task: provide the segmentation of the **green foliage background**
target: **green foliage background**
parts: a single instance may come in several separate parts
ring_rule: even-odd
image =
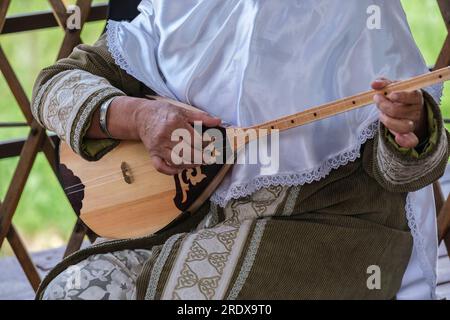
[[[32,250],[42,249],[63,244],[68,238],[75,219],[71,209],[57,181],[43,156],[39,155],[30,176],[13,222],[19,230]],[[0,36],[0,43],[30,98],[34,80],[40,69],[53,63],[63,38],[63,32],[56,27],[51,29]],[[446,36],[446,29],[435,0],[402,0],[406,12],[416,41],[429,66],[435,62]],[[23,117],[2,76],[0,76],[0,121],[24,121]],[[49,9],[48,2],[44,0],[13,0],[8,15],[21,14],[29,12]],[[0,160],[0,200],[4,197],[10,180],[16,165],[17,159]],[[104,22],[88,23],[82,34],[84,43],[93,43],[101,33],[104,27]],[[24,137],[28,134],[26,129],[0,129],[0,141]],[[444,115],[450,116],[450,88],[447,84],[443,104]],[[10,254],[10,249],[6,246],[0,251],[0,255]],[[105,1],[98,0],[93,3],[100,3]],[[65,3],[73,3],[72,0]]]

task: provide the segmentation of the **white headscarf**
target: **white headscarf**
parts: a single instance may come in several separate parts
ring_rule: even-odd
[[[141,14],[130,23],[109,21],[107,34],[109,49],[117,64],[160,95],[191,104],[236,126],[246,127],[304,110],[317,105],[368,90],[372,81],[381,75],[396,80],[427,73],[427,67],[411,35],[404,12],[399,0],[294,0],[290,1],[270,0],[186,0],[179,1],[144,0],[139,7]],[[236,165],[214,194],[211,200],[223,206],[232,198],[247,196],[262,187],[273,185],[300,185],[324,178],[331,171],[359,157],[361,145],[375,134],[377,127],[378,111],[373,105],[281,133],[280,143],[280,165],[277,171],[264,174],[260,165]],[[366,10],[372,5],[380,7],[381,29],[368,29],[367,22],[370,17]],[[440,100],[440,89],[430,88],[430,93]]]

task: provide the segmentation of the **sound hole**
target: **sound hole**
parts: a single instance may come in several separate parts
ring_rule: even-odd
[[[356,101],[352,101],[353,105],[356,105]]]
[[[317,117],[317,113],[312,114],[315,116],[313,117]]]
[[[271,129],[275,129],[275,127],[273,126],[271,126]]]
[[[291,120],[291,123],[294,124],[296,122],[293,120]]]
[[[442,75],[438,75],[440,76],[438,77],[442,79],[444,77]]]

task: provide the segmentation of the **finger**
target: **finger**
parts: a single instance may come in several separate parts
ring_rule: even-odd
[[[198,132],[190,123],[186,122],[183,123],[183,128],[184,128],[189,131],[190,135],[189,144],[190,145],[196,149],[198,150],[202,150],[203,138],[201,132]]]
[[[203,159],[203,155],[202,150],[195,149],[191,146],[185,142],[180,142],[177,148],[167,149],[163,152],[164,157],[169,163],[171,165],[178,168],[191,168],[202,164]]]
[[[410,133],[406,134],[398,134],[395,136],[395,140],[399,146],[406,148],[412,148],[416,147],[419,143],[419,140],[417,136],[413,133]]]
[[[400,134],[406,134],[412,132],[414,132],[415,126],[414,121],[410,120],[402,119],[397,119],[390,117],[387,115],[381,112],[380,115],[380,121],[390,130],[396,132]]]
[[[180,170],[176,168],[174,168],[168,165],[163,159],[158,156],[153,156],[151,157],[154,168],[159,172],[168,175],[174,175],[178,174]]]
[[[404,119],[416,121],[420,119],[421,109],[412,107],[411,105],[406,105],[402,103],[393,102],[388,99],[384,95],[378,94],[374,96],[374,100],[379,110],[389,116],[393,118],[400,119]]]
[[[373,81],[371,85],[374,90],[381,90],[387,86],[388,85],[394,82],[386,78],[381,77]]]
[[[192,125],[185,121],[180,121],[182,122],[178,123],[176,129],[174,129],[171,134],[170,143],[165,146],[172,148],[181,142],[185,142],[201,151],[202,143],[202,136]],[[174,134],[177,129],[181,130]]]
[[[203,112],[199,112],[188,110],[184,110],[184,112],[186,116],[190,123],[194,123],[194,121],[198,121],[202,122],[202,125],[209,127],[216,127],[220,125],[221,123],[221,119],[214,117],[213,117],[208,114]]]
[[[390,101],[410,105],[423,105],[423,95],[421,91],[420,90],[416,90],[414,91],[409,91],[395,92],[388,95],[387,97]]]

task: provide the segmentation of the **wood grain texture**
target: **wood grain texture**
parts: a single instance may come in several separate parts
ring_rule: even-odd
[[[24,188],[33,164],[45,136],[45,131],[39,127],[39,130],[36,122],[33,122],[33,127],[25,144],[20,155],[20,158],[7,191],[3,202],[0,206],[0,249],[11,225],[13,216],[17,207]]]
[[[77,177],[79,177],[85,186],[84,191],[85,195],[80,216],[84,223],[101,236],[112,238],[121,238],[136,237],[151,233],[166,225],[179,215],[179,211],[172,202],[175,195],[175,188],[173,177],[164,175],[156,171],[151,164],[148,152],[142,144],[137,142],[124,142],[97,162],[89,162],[81,159],[65,144],[61,145],[61,163],[69,167]],[[123,179],[121,168],[123,161],[130,165],[133,183],[129,184]],[[66,193],[75,192],[74,188],[66,187]]]
[[[26,249],[24,244],[18,233],[12,224],[8,230],[7,237],[8,241],[24,272],[26,276],[34,291],[38,291],[37,290],[41,281],[40,277],[32,260]]]

